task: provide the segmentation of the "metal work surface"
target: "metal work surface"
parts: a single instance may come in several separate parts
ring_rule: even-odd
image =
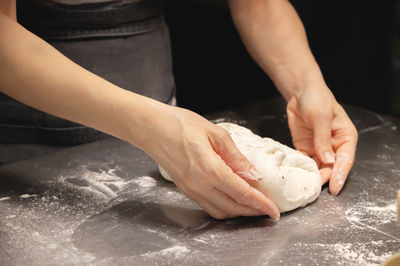
[[[50,155],[0,167],[0,265],[193,265],[377,265],[400,250],[400,230],[396,222],[396,190],[400,188],[400,121],[351,107],[346,108],[360,133],[356,162],[344,190],[338,197],[331,196],[325,185],[317,202],[282,215],[280,221],[275,222],[267,217],[244,217],[220,221],[209,218],[195,203],[179,192],[173,184],[162,179],[154,162],[142,152],[123,142],[112,138],[54,153]],[[270,137],[290,145],[290,134],[287,126],[282,101],[275,99],[208,116],[210,120],[236,122],[251,129],[259,135]]]

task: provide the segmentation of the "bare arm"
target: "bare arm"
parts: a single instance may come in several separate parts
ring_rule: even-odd
[[[16,13],[16,0],[4,0],[0,2],[0,13],[2,13],[14,20],[16,21],[17,20]]]
[[[230,6],[233,19],[242,38],[249,52],[255,60],[271,78],[274,82],[278,89],[287,101],[292,96],[297,94],[311,82],[318,82],[325,85],[322,75],[316,62],[309,48],[305,31],[303,25],[291,4],[286,0],[230,0]]]
[[[141,132],[134,130],[140,128],[136,123],[148,117],[141,117],[140,109],[147,105],[161,105],[159,103],[124,90],[89,72],[68,59],[47,43],[25,29],[15,21],[15,1],[2,1],[0,8],[0,67],[0,91],[28,105],[51,114],[73,121],[93,127],[127,141],[134,141],[135,146],[141,146]],[[130,121],[129,126],[125,121]]]
[[[288,103],[287,108],[288,120],[294,145],[299,150],[314,158],[320,167],[320,172],[324,183],[330,180],[330,190],[332,194],[338,194],[342,187],[352,166],[357,142],[357,131],[344,110],[337,102],[325,82],[321,72],[310,50],[303,25],[291,4],[286,0],[230,0],[229,3],[233,19],[243,41],[252,57],[271,78],[276,86]]]
[[[216,218],[223,218],[244,215],[261,215],[268,214],[274,218],[279,218],[279,211],[275,205],[261,193],[245,182],[258,177],[252,166],[239,152],[226,131],[194,113],[184,109],[170,106],[125,90],[110,83],[75,64],[47,43],[22,27],[9,14],[10,10],[4,1],[0,7],[0,91],[26,104],[51,114],[92,127],[127,141],[142,149],[166,170],[180,189],[192,198],[212,216]]]

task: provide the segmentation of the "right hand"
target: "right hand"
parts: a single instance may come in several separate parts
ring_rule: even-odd
[[[292,136],[294,145],[296,149],[313,158],[316,162],[320,170],[321,179],[323,184],[329,181],[329,190],[332,195],[338,195],[342,188],[352,167],[354,160],[358,137],[357,130],[341,105],[336,100],[327,86],[323,83],[311,84],[300,92],[298,96],[294,96],[288,101],[287,108],[288,121]]]
[[[160,112],[156,112],[144,132],[148,134],[141,148],[153,158],[157,163],[163,167],[180,190],[198,203],[209,215],[217,219],[221,219],[239,216],[253,216],[268,215],[275,219],[279,219],[280,213],[275,204],[259,191],[248,184],[261,179],[262,177],[245,157],[239,151],[226,130],[208,121],[202,117],[188,110],[176,107],[162,105]]]

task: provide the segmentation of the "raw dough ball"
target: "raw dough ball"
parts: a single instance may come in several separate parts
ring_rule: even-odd
[[[321,189],[321,180],[318,168],[314,160],[291,148],[269,138],[263,138],[252,133],[249,129],[230,123],[219,123],[218,125],[228,130],[234,142],[243,155],[253,164],[255,168],[263,174],[263,179],[253,186],[260,191],[275,203],[281,212],[289,211],[305,205],[313,201],[319,196]],[[164,178],[171,181],[171,177],[160,167],[160,172]]]

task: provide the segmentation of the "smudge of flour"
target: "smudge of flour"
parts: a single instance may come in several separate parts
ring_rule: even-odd
[[[171,247],[155,252],[148,252],[141,255],[141,256],[148,257],[161,257],[159,256],[177,259],[181,259],[186,256],[187,253],[190,252],[190,249],[185,246],[176,245],[172,247]]]
[[[61,181],[69,185],[79,189],[98,196],[105,199],[112,199],[117,197],[121,191],[131,185],[135,185],[140,188],[144,192],[150,188],[156,186],[156,180],[150,176],[146,176],[136,177],[128,179],[121,178],[118,174],[120,171],[120,169],[116,168],[95,171],[88,169],[88,167],[84,166],[76,172],[68,176],[64,176],[60,177]]]
[[[16,255],[12,264],[21,265],[40,265],[43,261],[41,263],[32,261],[32,258],[47,258],[48,264],[57,265],[65,265],[67,260],[69,265],[78,264],[91,264],[95,258],[90,254],[76,249],[71,241],[72,232],[85,220],[96,213],[97,208],[88,204],[82,203],[73,206],[64,204],[54,194],[50,187],[45,193],[39,196],[34,194],[23,194],[22,197],[11,198],[7,204],[0,204],[0,211],[5,219],[0,220],[0,232],[6,232],[6,234],[11,236],[7,241],[6,252]],[[21,254],[30,254],[25,256]]]
[[[37,197],[37,194],[30,194],[32,195],[28,194],[23,194],[18,197],[26,199],[27,198]]]
[[[308,250],[320,250],[320,257],[321,261],[319,263],[323,264],[321,260],[328,262],[335,262],[335,265],[363,265],[367,266],[372,265],[378,265],[394,254],[386,252],[380,253],[379,251],[381,247],[390,243],[395,245],[395,241],[384,241],[381,240],[377,241],[373,241],[366,243],[337,243],[333,244],[315,243],[298,243],[293,245],[299,249]]]
[[[383,206],[379,206],[372,202],[359,202],[351,208],[347,210],[345,214],[348,221],[352,223],[362,222],[366,222],[370,225],[379,225],[392,223],[397,219],[397,215],[396,210],[397,209],[395,200],[394,202],[387,203]]]
[[[147,188],[154,187],[156,184],[156,180],[153,178],[149,176],[144,176],[136,179],[135,182],[137,184],[141,187]]]

